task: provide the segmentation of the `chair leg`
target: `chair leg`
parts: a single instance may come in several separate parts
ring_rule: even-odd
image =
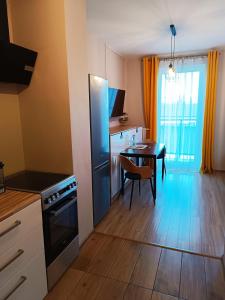
[[[132,181],[131,193],[130,198],[130,204],[129,208],[131,211],[131,208],[133,197],[134,181],[133,179]]]
[[[141,182],[139,178],[139,195],[141,195]]]
[[[154,205],[155,205],[155,201],[153,187],[152,178],[150,178],[151,191],[152,193]]]

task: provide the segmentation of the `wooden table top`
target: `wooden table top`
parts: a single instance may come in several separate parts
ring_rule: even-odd
[[[1,194],[0,195],[0,222],[26,207],[27,206],[40,199],[40,195],[38,194],[29,193],[25,192],[9,190],[5,190],[7,191]]]
[[[163,144],[152,142],[148,143],[137,143],[138,146],[138,144],[143,145],[147,145],[147,148],[143,149],[136,149],[128,148],[122,151],[120,154],[125,156],[132,157],[146,157],[150,158],[159,157],[165,150],[165,145]]]

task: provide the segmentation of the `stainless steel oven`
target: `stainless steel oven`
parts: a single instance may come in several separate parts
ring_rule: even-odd
[[[78,234],[78,228],[77,203],[76,190],[66,197],[61,200],[58,204],[51,206],[48,210],[44,211],[43,215],[44,233],[45,244],[46,262],[47,268],[57,257],[73,240]]]
[[[71,177],[68,182],[65,182],[55,191],[51,189],[46,191],[42,194],[43,202],[43,223],[45,247],[45,254],[47,271],[48,289],[50,290],[62,274],[68,267],[77,255],[79,250],[78,229],[77,191],[77,184],[74,177]]]

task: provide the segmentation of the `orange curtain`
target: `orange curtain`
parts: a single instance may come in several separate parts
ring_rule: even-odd
[[[144,99],[144,106],[145,124],[146,128],[149,129],[146,133],[146,137],[152,141],[156,141],[157,137],[157,87],[158,75],[159,63],[159,59],[156,55],[151,57],[147,57],[143,59],[143,69]]]
[[[202,158],[201,173],[211,173],[213,170],[213,158],[214,136],[215,119],[216,99],[216,91],[218,74],[218,70],[219,52],[216,50],[208,52],[208,68],[207,73],[206,96],[205,107],[204,122],[203,137],[202,154]]]

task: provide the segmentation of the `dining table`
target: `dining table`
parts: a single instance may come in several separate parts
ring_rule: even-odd
[[[122,155],[129,158],[133,158],[136,160],[136,164],[139,165],[140,159],[140,158],[145,159],[152,159],[153,161],[153,195],[154,201],[156,200],[157,192],[157,160],[160,159],[162,160],[162,180],[164,179],[164,175],[166,171],[165,162],[166,151],[166,147],[165,144],[154,142],[149,142],[147,143],[138,143],[135,145],[131,146],[120,152],[120,155]],[[121,167],[121,193],[124,194],[124,171]]]

